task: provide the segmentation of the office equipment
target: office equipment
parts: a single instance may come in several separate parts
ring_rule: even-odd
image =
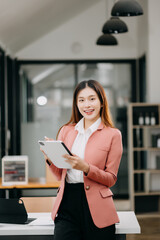
[[[27,184],[28,182],[28,156],[18,155],[16,156],[4,156],[2,159],[2,185],[5,186],[9,186],[15,184]]]
[[[26,211],[25,207],[22,200],[20,199],[8,199],[0,198],[0,223],[11,223],[22,224],[26,223],[28,219],[28,215]]]
[[[65,158],[62,157],[62,155],[67,154],[73,155],[72,154],[70,151],[62,141],[39,141],[40,147],[45,153],[48,157],[53,163],[56,167],[61,168],[71,169],[72,168],[70,164],[65,161]]]

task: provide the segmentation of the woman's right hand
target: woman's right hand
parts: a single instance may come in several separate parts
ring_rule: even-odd
[[[48,157],[44,151],[40,148],[40,150],[43,154],[46,161],[48,158]]]
[[[45,159],[50,166],[52,163],[51,161],[43,150],[40,148],[40,150],[43,154]],[[53,141],[55,139],[49,138],[45,136],[44,139],[45,137],[45,141]]]

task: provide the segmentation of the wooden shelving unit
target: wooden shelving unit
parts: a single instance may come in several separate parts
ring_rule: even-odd
[[[158,140],[160,136],[160,104],[134,103],[130,103],[128,107],[128,121],[129,159],[129,177],[130,195],[131,209],[137,213],[146,213],[155,212],[155,214],[160,213],[160,147],[158,143]],[[156,123],[151,122],[151,117],[154,117]],[[144,120],[148,117],[147,121]],[[141,122],[140,118],[141,116]]]

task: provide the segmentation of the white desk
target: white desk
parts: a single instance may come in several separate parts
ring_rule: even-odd
[[[0,240],[19,240],[21,239],[26,240],[30,239],[31,240],[53,240],[54,230],[54,224],[52,224],[49,220],[51,214],[49,213],[29,213],[28,216],[30,218],[35,218],[39,220],[43,217],[45,218],[43,219],[48,219],[47,223],[44,225],[38,225],[40,226],[33,225],[33,222],[29,224],[0,224]],[[135,215],[133,211],[126,212],[122,211],[124,212],[118,212],[119,217],[120,219],[120,223],[116,224],[116,234],[117,240],[122,240],[126,239],[126,234],[139,234],[140,232],[140,227]]]

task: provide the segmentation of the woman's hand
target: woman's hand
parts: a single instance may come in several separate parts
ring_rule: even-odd
[[[49,165],[53,164],[52,163],[51,161],[43,150],[40,148],[40,151],[43,153],[45,160],[48,164]]]
[[[80,170],[86,173],[86,175],[89,171],[89,167],[88,163],[87,163],[82,159],[76,155],[74,153],[73,156],[69,155],[70,154],[66,154],[62,156],[66,159],[66,162],[70,164],[74,170],[75,169]]]
[[[50,138],[49,138],[45,136],[44,139],[45,137],[45,141],[54,141],[54,139]]]
[[[40,150],[43,154],[46,161],[48,158],[45,152],[40,148]]]
[[[52,163],[51,161],[43,150],[40,148],[40,150],[43,154],[45,159],[50,166]],[[45,137],[45,141],[53,141],[55,139],[49,138],[45,136],[44,139]]]

